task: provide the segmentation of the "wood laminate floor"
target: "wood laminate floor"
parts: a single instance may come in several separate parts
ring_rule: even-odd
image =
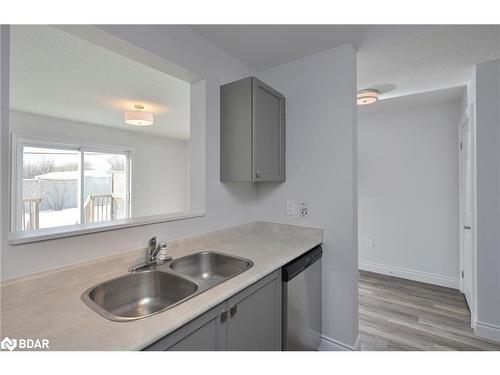
[[[475,336],[470,326],[470,313],[463,295],[457,290],[364,271],[360,271],[359,282],[359,311],[360,349],[366,351],[380,351],[457,350],[475,351],[480,350],[500,350],[500,345],[479,338]]]

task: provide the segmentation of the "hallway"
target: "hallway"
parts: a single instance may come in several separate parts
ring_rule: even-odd
[[[500,346],[478,338],[474,334],[470,326],[470,314],[464,297],[459,291],[452,289],[364,271],[360,271],[359,278],[359,326],[362,351],[400,351],[423,350],[431,351],[458,350],[472,351],[483,350],[500,350]]]

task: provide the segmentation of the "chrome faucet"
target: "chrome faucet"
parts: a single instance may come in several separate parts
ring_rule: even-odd
[[[156,247],[156,237],[154,237],[150,240],[149,252],[150,254],[150,261],[157,264],[163,264],[167,261],[172,259],[172,257],[168,256],[166,252],[167,250],[167,244],[162,242]],[[151,244],[151,240],[155,241]]]
[[[154,263],[156,259],[156,257],[159,251],[159,247],[157,247],[157,241],[156,237],[153,237],[149,240],[148,245],[148,249],[149,259],[150,263]]]
[[[128,271],[134,273],[139,270],[145,268],[150,268],[151,266],[159,264],[159,265],[163,264],[167,261],[173,259],[166,254],[167,247],[166,243],[160,243],[158,246],[156,237],[152,237],[148,243],[148,257],[146,261],[140,263],[133,266],[128,269]]]

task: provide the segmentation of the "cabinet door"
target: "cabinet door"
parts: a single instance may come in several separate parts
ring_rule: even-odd
[[[248,182],[252,181],[252,76],[244,79],[221,86],[220,93],[220,178],[222,182]]]
[[[227,350],[281,350],[281,324],[282,326],[281,307],[282,303],[281,296],[281,269],[234,296],[227,301],[227,306],[229,313],[229,317],[226,323],[226,346]]]
[[[284,96],[269,86],[253,77],[252,86],[253,107],[252,110],[252,172],[254,181],[285,181],[285,100]]]
[[[172,346],[167,350],[172,351],[214,351],[219,349],[217,344],[218,332],[219,329],[218,324],[218,318],[213,319],[204,325],[188,335]]]
[[[221,321],[220,315],[225,309],[225,304],[223,303],[203,314],[197,318],[163,338],[146,348],[147,351],[208,351],[223,350],[225,347],[225,337]]]

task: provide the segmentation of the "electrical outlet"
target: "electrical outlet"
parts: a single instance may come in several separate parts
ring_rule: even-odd
[[[309,214],[309,208],[307,203],[305,202],[301,202],[299,205],[298,212],[299,216],[303,217],[307,217]]]
[[[293,216],[297,214],[297,202],[289,200],[287,200],[286,203],[286,215],[289,216]]]
[[[367,238],[366,241],[366,247],[369,248],[374,248],[374,240],[370,238]]]

